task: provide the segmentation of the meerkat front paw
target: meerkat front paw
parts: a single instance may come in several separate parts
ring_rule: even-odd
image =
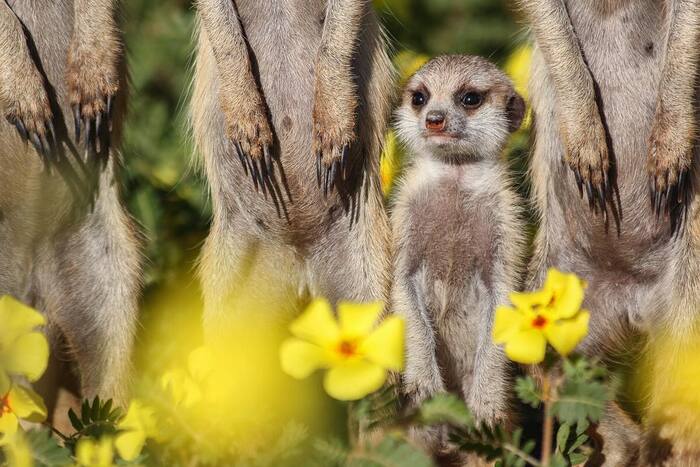
[[[690,200],[691,184],[688,174],[692,162],[694,147],[693,122],[693,111],[691,107],[686,113],[667,111],[660,105],[655,117],[649,141],[649,147],[647,159],[647,168],[649,175],[650,194],[652,207],[658,218],[662,212],[670,217],[671,227],[674,232],[681,226]]]
[[[610,163],[606,132],[596,108],[591,110],[591,116],[587,118],[578,117],[563,125],[563,136],[566,154],[564,158],[573,172],[581,198],[585,189],[591,211],[597,212],[599,207],[605,217],[607,213],[606,203],[611,199]]]
[[[76,37],[69,51],[67,69],[67,80],[69,101],[73,111],[76,143],[80,142],[82,133],[84,134],[87,157],[91,158],[99,154],[102,157],[107,157],[109,151],[115,98],[121,86],[119,68],[122,57],[122,47],[118,40],[107,38],[99,43],[91,43]]]
[[[356,96],[351,84],[333,88],[321,79],[317,81],[313,112],[313,149],[317,159],[317,186],[322,187],[325,195],[332,191],[338,180],[346,180],[350,147],[356,141],[355,126]]]
[[[32,144],[36,150],[44,159],[44,163],[47,164],[51,155],[54,154],[57,145],[53,122],[53,117],[43,78],[37,69],[32,65],[28,65],[23,73],[3,78],[4,84],[0,94],[7,96],[6,103],[5,116],[8,122],[14,125],[23,140]]]
[[[222,101],[222,107],[225,115],[227,136],[232,143],[246,175],[250,175],[256,190],[261,189],[265,194],[267,181],[272,176],[273,166],[272,152],[273,134],[261,97],[257,95],[251,100],[249,95],[244,101],[236,100],[224,97]],[[257,90],[253,93],[258,94]]]

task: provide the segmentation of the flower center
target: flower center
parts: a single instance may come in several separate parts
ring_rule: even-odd
[[[547,323],[548,322],[546,318],[541,315],[537,315],[533,320],[532,322],[532,326],[537,329],[543,329]]]
[[[10,413],[11,411],[9,399],[9,393],[4,396],[0,398],[0,417],[7,413]]]
[[[348,340],[344,340],[339,343],[338,350],[343,357],[348,358],[357,355],[357,342]]]

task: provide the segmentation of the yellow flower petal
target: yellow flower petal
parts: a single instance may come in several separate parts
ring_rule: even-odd
[[[556,321],[549,326],[545,331],[546,338],[558,353],[565,357],[572,352],[588,333],[589,315],[588,311],[581,311],[574,317],[570,319],[564,319]]]
[[[33,459],[33,455],[29,445],[23,435],[22,437],[21,432],[14,435],[4,448],[3,450],[7,457],[7,465],[14,467],[33,467],[34,464]]]
[[[140,454],[146,440],[146,437],[143,431],[137,430],[123,432],[117,436],[114,443],[119,456],[126,461],[132,461]]]
[[[331,365],[331,360],[328,352],[322,348],[316,345],[295,338],[291,338],[284,341],[280,348],[280,360],[283,371],[289,375],[297,379],[302,379],[307,377],[315,371],[319,369],[327,368]]]
[[[298,318],[291,324],[290,329],[293,334],[301,339],[306,340],[323,347],[335,347],[340,339],[340,329],[333,313],[330,303],[326,299],[319,298],[314,300]]]
[[[385,368],[400,372],[403,369],[404,361],[405,321],[403,317],[394,315],[386,318],[382,322],[361,344],[359,348],[359,353],[372,362]]]
[[[202,346],[192,351],[188,358],[188,368],[193,378],[197,381],[203,381],[211,374],[214,368],[213,362],[215,357],[212,351],[207,346]]]
[[[551,304],[557,318],[571,318],[580,310],[584,296],[584,284],[582,280],[574,274],[566,274],[554,269],[550,269],[548,273],[548,281],[555,292],[555,301]]]
[[[531,310],[536,307],[543,307],[549,304],[552,299],[552,291],[545,288],[540,290],[531,292],[512,292],[509,296],[511,302],[518,310]]]
[[[17,432],[19,421],[17,417],[13,412],[7,412],[0,415],[0,446],[7,444],[13,437]]]
[[[111,438],[105,437],[96,442],[90,438],[81,438],[76,447],[76,459],[79,465],[87,467],[111,467],[113,464],[113,444]]]
[[[532,329],[524,330],[510,337],[506,343],[504,350],[509,359],[522,364],[534,364],[539,363],[544,359],[546,347],[546,339],[542,332]]]
[[[327,372],[324,379],[324,387],[327,393],[332,397],[339,400],[358,400],[380,389],[386,380],[387,374],[386,370],[377,365],[365,360],[350,360],[343,364],[334,367]]]
[[[7,371],[11,373],[24,375],[31,381],[36,381],[44,372],[47,366],[49,353],[48,342],[43,334],[36,332],[30,332],[20,336],[10,343],[8,348],[4,350],[0,356],[0,365]]]
[[[43,315],[37,311],[8,295],[0,296],[0,322],[3,325],[0,334],[0,342],[8,342],[21,335],[30,332],[38,326],[44,325],[46,321]]]
[[[364,337],[370,334],[384,308],[384,304],[380,301],[363,303],[340,302],[337,308],[340,327],[343,338],[347,338],[351,339]]]
[[[523,329],[525,316],[522,313],[510,307],[504,306],[500,306],[496,308],[492,333],[494,342],[498,344],[505,343]]]
[[[11,385],[11,381],[9,376],[1,367],[0,370],[0,395],[2,394],[6,394],[9,392]]]
[[[9,391],[9,404],[12,411],[18,417],[25,420],[33,422],[41,422],[45,420],[47,415],[47,409],[41,397],[31,389],[16,385]]]

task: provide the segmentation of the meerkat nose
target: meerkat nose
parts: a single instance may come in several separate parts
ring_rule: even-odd
[[[434,131],[440,131],[444,130],[445,126],[445,116],[444,112],[440,111],[433,110],[428,112],[426,116],[426,129]]]

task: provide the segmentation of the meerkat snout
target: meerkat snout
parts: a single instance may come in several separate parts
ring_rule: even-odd
[[[409,81],[405,89],[401,104],[396,113],[396,126],[400,139],[418,154],[425,154],[459,163],[498,156],[511,133],[519,128],[525,112],[525,103],[517,93],[508,77],[493,64],[481,57],[460,55],[447,55],[435,58],[422,67]]]

